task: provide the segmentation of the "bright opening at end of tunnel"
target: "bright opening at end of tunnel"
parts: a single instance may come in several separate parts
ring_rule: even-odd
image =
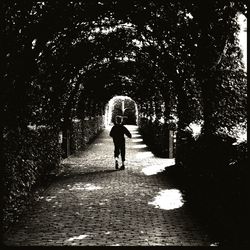
[[[152,202],[148,202],[149,205],[152,205],[158,208],[166,210],[170,210],[179,208],[183,206],[184,202],[182,195],[182,193],[177,189],[167,189],[165,190],[161,190]]]
[[[120,116],[122,119],[123,124],[128,125],[137,125],[138,123],[138,108],[136,102],[131,98],[127,96],[119,95],[120,96],[115,96],[111,99],[110,100],[106,106],[105,113],[105,127],[108,128],[114,124],[116,116]]]

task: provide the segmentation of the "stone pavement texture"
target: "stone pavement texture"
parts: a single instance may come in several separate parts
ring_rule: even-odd
[[[85,150],[64,160],[61,173],[29,210],[15,226],[5,235],[4,244],[8,246],[143,246],[209,246],[215,244],[206,232],[205,228],[191,214],[187,208],[182,193],[166,180],[166,176],[162,174],[164,168],[174,163],[174,159],[158,158],[151,153],[143,142],[136,126],[127,126],[132,133],[133,139],[126,139],[126,170],[115,170],[113,155],[113,147],[112,138],[108,137],[109,129],[107,129]]]

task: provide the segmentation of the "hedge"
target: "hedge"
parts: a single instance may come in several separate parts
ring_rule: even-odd
[[[163,157],[168,157],[169,155],[169,128],[170,128],[169,124],[163,124],[156,120],[153,123],[152,121],[147,119],[148,118],[140,118],[139,123],[139,132],[140,132],[142,136],[144,141],[151,150],[156,156]],[[174,148],[173,150],[175,155],[175,142],[174,144]],[[175,131],[175,128],[171,127],[171,130]]]
[[[47,173],[55,169],[59,166],[61,154],[61,148],[58,141],[58,134],[54,129],[47,127],[40,127],[34,129],[26,128],[28,129],[11,130],[6,133],[4,137],[4,145],[3,149],[4,153],[5,165],[4,191],[3,196],[3,224],[4,228],[8,228],[10,224],[16,220],[25,207],[27,199],[37,185],[45,181],[46,181]]]
[[[103,116],[97,116],[89,119],[79,120],[74,120],[72,124],[71,139],[71,151],[72,153],[76,152],[80,150],[84,150],[91,141],[103,130],[104,126],[104,120]]]

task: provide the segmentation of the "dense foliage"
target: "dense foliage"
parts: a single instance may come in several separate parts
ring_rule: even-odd
[[[181,125],[191,121],[184,111],[187,107],[195,111],[191,120],[204,114],[205,126],[214,127],[218,116],[223,120],[225,112],[237,114],[236,120],[243,119],[245,115],[242,103],[245,90],[245,75],[242,70],[236,36],[238,29],[236,18],[239,11],[246,13],[244,1],[210,1],[204,4],[199,1],[139,1],[131,0],[126,2],[105,0],[107,1],[38,1],[3,1],[3,36],[5,56],[3,93],[4,109],[6,116],[5,125],[10,126],[26,125],[31,122],[37,124],[57,123],[76,115],[75,104],[79,101],[79,97],[87,96],[96,103],[103,105],[115,94],[128,94],[140,105],[158,95],[159,90],[169,109],[169,96],[177,102]],[[220,107],[210,100],[216,93],[220,96],[223,92],[235,96],[232,101],[237,100],[232,107],[218,96]],[[229,119],[225,116],[227,127]],[[79,90],[84,93],[77,96]],[[240,99],[238,92],[241,88]]]

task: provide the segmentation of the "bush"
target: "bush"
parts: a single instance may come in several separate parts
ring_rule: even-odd
[[[197,140],[190,138],[187,143],[182,145],[182,151],[178,151],[182,154],[182,163],[184,167],[187,178],[187,185],[192,182],[191,189],[191,193],[196,192],[200,193],[202,197],[206,192],[206,196],[210,196],[214,199],[218,199],[222,203],[227,204],[226,206],[234,207],[236,209],[232,204],[239,206],[245,202],[245,196],[249,195],[247,189],[247,164],[248,160],[247,151],[247,145],[246,141],[240,143],[236,143],[236,139],[224,133],[218,133],[210,136],[201,134]]]
[[[247,167],[248,169],[247,142],[236,143],[236,139],[223,133],[209,136],[200,135],[198,139],[190,138],[184,148],[185,156],[182,157],[183,163],[183,168],[181,168],[183,176],[179,181],[187,192],[189,199],[193,199],[193,204],[198,200],[202,207],[202,213],[213,222],[212,228],[220,228],[222,231],[235,236],[239,233],[240,237],[246,228],[246,223],[244,219],[248,213],[247,197],[249,196]],[[244,230],[238,232],[235,228],[239,228]]]

